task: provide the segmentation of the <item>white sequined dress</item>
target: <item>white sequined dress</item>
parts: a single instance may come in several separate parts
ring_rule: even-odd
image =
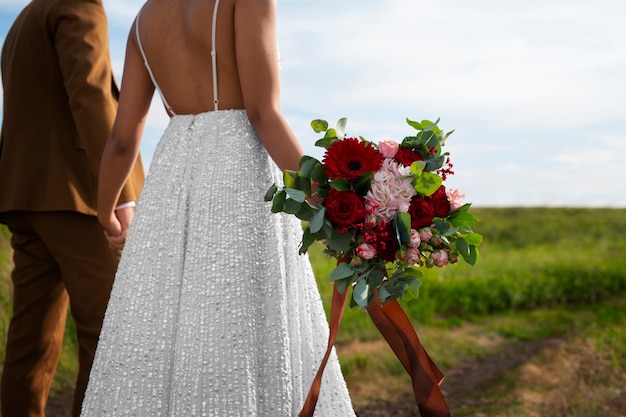
[[[303,232],[296,217],[272,213],[262,197],[272,183],[280,181],[280,172],[261,144],[243,110],[220,110],[194,115],[173,115],[156,149],[116,276],[82,411],[82,416],[278,417],[297,416],[325,351],[328,335],[328,324],[308,258],[296,253]],[[315,415],[321,417],[350,417],[355,416],[337,358],[334,352],[325,371]]]

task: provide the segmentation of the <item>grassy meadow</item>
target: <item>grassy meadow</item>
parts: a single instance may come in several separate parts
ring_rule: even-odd
[[[481,220],[474,229],[485,237],[477,266],[471,267],[463,263],[439,269],[425,269],[419,298],[403,304],[426,349],[448,377],[442,388],[456,416],[485,415],[499,416],[534,415],[575,416],[614,415],[602,407],[626,407],[618,398],[625,398],[626,368],[626,209],[526,208],[476,208],[471,211]],[[390,404],[410,397],[411,389],[408,378],[366,314],[358,309],[346,309],[338,338],[337,346],[343,370],[356,407],[376,402]],[[10,313],[10,251],[7,228],[0,228],[0,358],[4,352],[3,342]],[[488,381],[476,380],[474,386],[456,387],[454,375],[468,363],[478,367],[496,364],[495,358],[501,358],[519,356],[519,361],[503,362]],[[320,245],[314,245],[309,252],[325,305],[329,306],[332,287],[326,280],[335,263],[323,254]],[[61,391],[71,386],[75,371],[75,340],[69,335],[52,391]],[[537,354],[522,358],[520,354],[541,343],[547,344]],[[581,363],[595,362],[602,375],[587,372]],[[545,375],[552,375],[552,380],[541,382]],[[549,370],[534,375],[536,369]]]

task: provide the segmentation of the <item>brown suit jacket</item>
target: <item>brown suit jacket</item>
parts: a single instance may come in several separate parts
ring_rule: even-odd
[[[118,88],[112,73],[109,53],[107,20],[101,0],[33,0],[21,13],[7,34],[1,57],[2,79],[4,91],[3,121],[0,142],[0,213],[13,210],[40,211],[70,210],[92,215],[96,214],[97,185],[101,156],[113,123],[117,108]],[[122,192],[119,203],[137,200],[145,177],[139,158]]]

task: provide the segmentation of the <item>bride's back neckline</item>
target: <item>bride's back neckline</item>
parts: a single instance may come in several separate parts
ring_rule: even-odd
[[[234,48],[233,0],[218,0],[206,2],[155,0],[149,0],[139,12],[135,21],[134,34],[139,51],[156,88],[159,93],[170,115],[181,114],[197,114],[220,109],[243,109],[243,100],[237,72],[236,59]]]

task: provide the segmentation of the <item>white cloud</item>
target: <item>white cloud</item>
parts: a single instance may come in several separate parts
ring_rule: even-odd
[[[306,152],[320,158],[322,150],[312,145],[318,137],[309,127],[310,119],[322,117],[333,123],[340,117],[348,117],[348,132],[376,141],[383,139],[400,140],[412,131],[403,118],[438,118],[445,130],[456,129],[446,147],[452,154],[456,172],[449,181],[451,188],[460,188],[476,205],[537,205],[626,206],[626,171],[621,168],[626,156],[626,77],[626,2],[619,0],[513,0],[505,2],[498,0],[370,0],[278,0],[279,45],[282,57],[282,106],[284,114],[302,142]],[[115,73],[121,78],[125,42],[131,22],[144,1],[134,0],[104,0],[111,31],[111,51]],[[142,146],[144,156],[148,161],[168,117],[155,97]],[[0,0],[3,18],[17,12],[27,1]]]

